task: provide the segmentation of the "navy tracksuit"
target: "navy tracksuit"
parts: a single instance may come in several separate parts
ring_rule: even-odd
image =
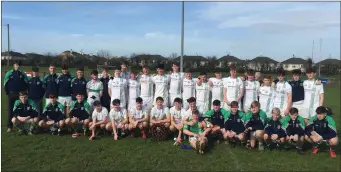
[[[296,102],[304,100],[304,92],[303,81],[299,80],[297,81],[289,81],[290,86],[291,84],[292,90],[292,101],[293,103]]]
[[[72,94],[72,89],[71,85],[72,79],[71,75],[68,72],[67,74],[63,74],[58,77],[58,86],[59,84],[58,92],[58,96],[66,97],[70,97]]]
[[[42,98],[44,97],[45,91],[44,84],[42,80],[38,77],[32,77],[28,82],[28,98],[34,101],[36,105],[39,116],[42,112]]]
[[[64,114],[56,102],[54,105],[51,102],[46,108],[43,114],[42,115],[42,119],[46,121],[48,120],[52,120],[56,123],[57,123],[61,120],[65,119],[65,118]]]
[[[227,120],[225,122],[225,131],[230,130],[236,133],[237,134],[243,133],[245,130],[245,128],[244,123],[242,118],[238,113],[237,111],[237,114],[233,115],[231,114]]]
[[[73,79],[71,84],[72,86],[72,100],[76,100],[75,94],[76,95],[78,93],[82,93],[84,97],[84,101],[85,100],[87,99],[87,95],[86,86],[87,82],[83,76],[82,78],[78,79],[80,78],[75,78]]]
[[[48,99],[50,94],[54,94],[57,98],[58,94],[58,76],[55,74],[50,74],[46,76],[45,75],[44,82],[46,91],[45,94],[45,98],[47,98]]]
[[[110,103],[111,97],[109,96],[108,89],[108,83],[110,79],[109,77],[105,78],[100,78],[101,83],[102,81],[103,86],[103,90],[102,97],[100,98],[102,106],[107,107],[105,108],[110,109]]]
[[[282,127],[282,124],[280,120],[273,121],[275,120],[272,119],[267,122],[267,125],[264,130],[266,134],[268,134],[270,136],[273,134],[277,134],[279,138],[287,136],[286,135],[285,131]]]

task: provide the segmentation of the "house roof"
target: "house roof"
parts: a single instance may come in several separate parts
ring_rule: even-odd
[[[256,57],[249,62],[267,63],[268,61],[268,63],[272,63],[277,64],[278,62],[277,61],[265,56],[258,56]]]
[[[306,64],[309,62],[307,60],[297,57],[294,57],[290,58],[280,63],[283,64]]]
[[[142,54],[143,55],[138,55],[131,58],[133,60],[158,60],[163,61],[161,60],[166,60],[166,58],[160,55],[156,55]]]
[[[337,59],[326,59],[324,60],[323,60],[317,63],[318,64],[326,65],[331,64],[333,64],[338,65],[336,64],[340,65],[341,61],[341,60]]]
[[[184,55],[183,58],[184,61],[199,61],[197,60],[202,61],[207,61],[209,60],[202,56],[190,56]],[[180,56],[176,58],[175,57],[174,61],[179,61],[180,60]]]
[[[59,54],[59,56],[71,56],[69,55],[77,56],[81,56],[81,54],[77,52],[73,51],[72,50],[72,54],[71,51],[67,50],[68,51],[65,51]]]
[[[27,56],[18,52],[10,51],[10,56],[15,57],[27,57]],[[8,51],[4,52],[3,53],[2,51],[1,56],[7,56],[8,55]]]
[[[226,55],[228,56],[224,56],[218,59],[218,61],[223,61],[236,62],[240,62],[244,61],[234,56]]]
[[[26,53],[25,55],[28,57],[46,57],[44,55],[36,53]]]

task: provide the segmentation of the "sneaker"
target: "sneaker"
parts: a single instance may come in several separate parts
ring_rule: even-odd
[[[199,148],[199,152],[200,154],[204,154],[204,148],[205,150],[204,143],[201,143]]]
[[[57,134],[59,137],[61,134],[61,129],[58,129]]]
[[[51,131],[51,135],[57,135],[57,131]]]
[[[297,153],[301,155],[303,155],[304,152],[303,152],[302,148],[297,148]]]
[[[259,143],[258,148],[261,152],[262,150],[263,152],[264,148],[263,144]]]
[[[318,153],[319,149],[317,148],[313,148],[312,150],[312,154],[314,154]]]
[[[142,139],[146,139],[147,137],[145,133],[142,133]]]
[[[336,152],[332,150],[330,150],[330,155],[332,158],[336,158]]]
[[[28,134],[29,135],[33,136],[35,134],[31,131],[29,131]]]
[[[200,149],[200,143],[198,139],[196,142],[196,152],[199,153]]]
[[[73,139],[74,138],[78,138],[77,137],[81,136],[81,134],[76,132],[77,133],[72,134]]]
[[[8,128],[6,132],[12,132],[12,128]]]
[[[135,133],[133,132],[131,132],[131,137],[135,137]]]

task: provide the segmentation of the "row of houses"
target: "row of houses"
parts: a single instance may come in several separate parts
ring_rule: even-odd
[[[216,59],[212,58],[206,58],[202,56],[196,55],[195,56],[185,55],[183,58],[184,62],[184,66],[191,66],[191,68],[196,68],[208,66],[210,62],[214,61],[214,66],[218,68],[224,68],[232,64],[239,65],[255,70],[260,70],[266,68],[266,70],[272,70],[278,68],[276,67],[282,66],[285,70],[290,71],[296,69],[300,69],[304,72],[308,65],[308,60],[298,57],[294,56],[283,61],[279,62],[269,57],[263,56],[258,56],[250,60],[246,60],[240,59],[234,56],[228,55]],[[138,66],[146,65],[152,65],[158,62],[162,62],[166,64],[172,61],[180,61],[180,56],[173,59],[167,58],[160,55],[144,54],[139,54],[141,55],[136,55],[130,58],[125,59],[133,65],[140,65]],[[10,58],[13,60],[27,60],[31,57],[33,53],[22,54],[18,52],[11,51],[8,58],[8,52],[3,52],[1,55],[3,60]],[[89,59],[94,59],[98,57],[98,56],[86,54],[68,50],[56,55],[63,58],[82,56]],[[330,58],[320,61],[314,65],[321,65],[322,68],[325,65],[340,65],[340,59],[335,59]],[[34,53],[35,56],[40,55],[35,53]]]

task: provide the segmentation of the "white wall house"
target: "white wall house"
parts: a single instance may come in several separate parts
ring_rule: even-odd
[[[283,69],[287,71],[291,71],[297,69],[301,69],[302,72],[305,72],[306,66],[308,63],[308,61],[301,58],[295,57],[291,57],[293,58],[290,58],[282,62],[281,63],[283,67]]]

